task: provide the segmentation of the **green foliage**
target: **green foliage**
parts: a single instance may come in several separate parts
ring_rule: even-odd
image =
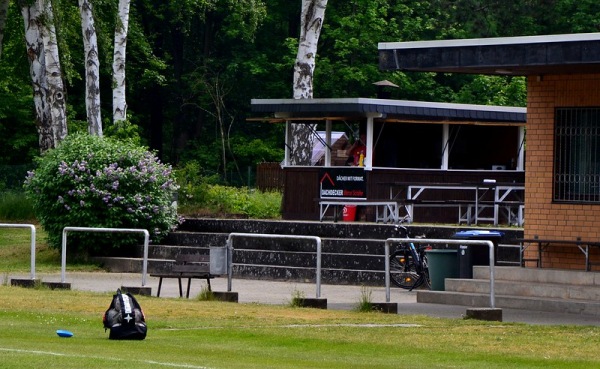
[[[249,218],[262,219],[276,219],[280,217],[281,201],[281,194],[277,192],[264,192],[243,188],[228,187],[219,185],[209,185],[206,195],[206,205],[214,212],[218,213],[247,215]]]
[[[240,215],[256,219],[275,219],[280,218],[280,212],[282,196],[280,192],[265,192],[243,188],[231,187],[214,184],[219,181],[217,176],[202,176],[203,169],[197,161],[190,161],[175,171],[177,182],[180,187],[178,193],[178,209],[181,214],[195,215],[201,213],[221,214],[230,215]]]
[[[124,141],[129,141],[137,145],[141,145],[141,138],[139,134],[139,127],[136,125],[131,123],[127,120],[128,121],[120,121],[113,124],[107,125],[103,132],[105,136]]]
[[[291,307],[295,308],[302,307],[302,302],[306,297],[305,292],[297,289],[292,290],[291,300],[289,302],[288,306]]]
[[[32,200],[37,217],[48,234],[49,245],[60,248],[62,229],[66,226],[121,228],[139,228],[148,230],[153,241],[158,241],[177,225],[178,219],[176,211],[172,206],[173,193],[177,188],[170,167],[159,162],[155,155],[132,143],[82,134],[75,134],[67,137],[58,148],[52,150],[40,159],[37,169],[29,173],[25,185],[27,193]],[[95,233],[77,233],[69,237],[81,252],[103,252],[141,242],[136,235],[109,237]]]
[[[371,312],[373,311],[372,290],[365,286],[361,286],[361,295],[359,300],[356,306],[355,305],[355,310],[359,312]]]
[[[513,106],[526,106],[526,79],[523,77],[505,77],[478,75],[473,80],[473,82],[463,87],[459,92],[457,98],[457,102],[464,103],[488,105]]]
[[[213,292],[206,286],[203,286],[201,290],[196,299],[199,301],[216,301],[216,298]]]
[[[21,192],[10,191],[6,192],[0,193],[0,220],[13,222],[18,221],[30,221],[35,219],[35,215],[31,201]]]

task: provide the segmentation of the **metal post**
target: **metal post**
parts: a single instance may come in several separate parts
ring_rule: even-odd
[[[322,254],[321,238],[316,236],[299,236],[275,234],[265,234],[243,233],[230,233],[227,242],[228,250],[233,251],[232,241],[233,243],[233,237],[267,238],[288,239],[302,239],[315,241],[316,245],[316,298],[320,298],[321,294],[321,259],[322,261],[321,252]],[[228,292],[231,292],[232,276],[232,256],[228,261]]]
[[[72,231],[93,232],[116,233],[144,233],[144,239],[143,261],[142,270],[142,287],[144,287],[146,283],[147,268],[148,260],[149,232],[145,229],[112,228],[76,227],[64,227],[62,234],[62,242],[61,265],[61,283],[65,283],[66,279],[65,277],[66,273],[66,262],[67,232]]]
[[[30,224],[0,224],[0,227],[7,228],[29,228],[30,230],[30,277],[33,281],[35,279],[36,247],[36,230],[34,225]]]
[[[410,243],[421,244],[425,243],[430,244],[449,244],[472,245],[487,245],[490,251],[489,255],[490,285],[490,307],[495,309],[495,255],[493,242],[489,240],[468,240],[446,239],[424,239],[402,238],[388,238],[385,242],[385,255],[386,259],[385,264],[386,296],[386,302],[390,303],[390,287],[389,274],[390,270],[389,259],[389,247],[390,243]]]

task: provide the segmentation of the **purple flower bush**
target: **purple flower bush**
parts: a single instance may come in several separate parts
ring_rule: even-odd
[[[178,189],[171,167],[161,163],[154,154],[132,143],[83,134],[70,135],[56,148],[40,158],[36,169],[28,173],[25,183],[26,194],[33,200],[36,216],[48,235],[48,241],[52,247],[61,248],[62,229],[67,226],[114,228],[131,228],[148,229],[153,242],[157,242],[178,225],[180,221],[176,209],[172,206],[174,193]],[[78,233],[69,234],[69,244],[76,244],[79,252],[94,254],[108,254],[117,249],[128,249],[143,242],[138,234]]]

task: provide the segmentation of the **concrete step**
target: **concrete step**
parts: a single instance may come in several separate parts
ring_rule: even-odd
[[[545,269],[539,268],[504,267],[495,267],[495,280],[498,281],[502,280],[507,281],[524,282],[562,284],[600,287],[600,273],[574,270]],[[489,267],[485,266],[474,266],[473,271],[473,279],[489,279]]]
[[[534,297],[521,297],[517,296],[495,295],[495,308],[505,308],[538,311],[557,312],[600,316],[600,302],[596,301],[584,300],[545,299]],[[440,291],[431,291],[419,290],[417,293],[417,303],[429,303],[455,305],[475,307],[490,307],[490,298],[489,294]]]
[[[543,299],[587,300],[600,301],[600,288],[591,286],[587,286],[557,283],[543,283],[523,281],[518,282],[512,281],[496,280],[494,287],[496,295],[505,295]],[[446,279],[445,284],[445,290],[449,292],[470,293],[489,294],[490,290],[490,284],[489,279]]]

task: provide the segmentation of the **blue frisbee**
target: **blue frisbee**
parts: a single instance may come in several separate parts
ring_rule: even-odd
[[[59,337],[68,338],[73,336],[73,333],[67,330],[57,330],[56,332]]]

